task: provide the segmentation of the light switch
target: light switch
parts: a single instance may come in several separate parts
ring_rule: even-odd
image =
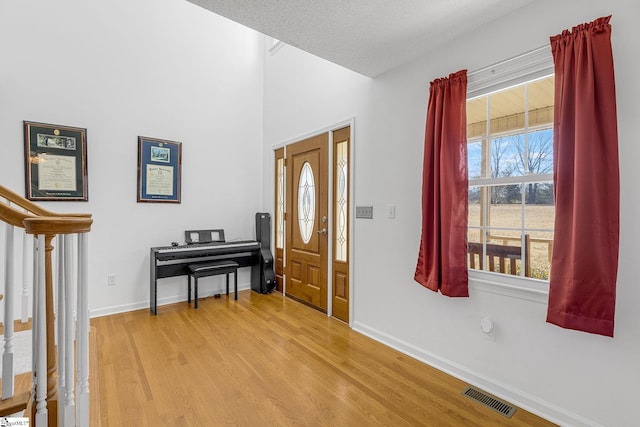
[[[387,208],[387,218],[392,219],[396,218],[395,217],[395,214],[396,206],[394,205],[388,205]]]

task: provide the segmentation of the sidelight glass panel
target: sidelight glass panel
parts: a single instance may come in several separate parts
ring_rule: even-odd
[[[305,244],[308,244],[311,238],[313,232],[315,217],[315,182],[312,169],[309,162],[305,162],[302,167],[299,180],[298,197],[298,221],[301,236]]]
[[[276,219],[277,217],[276,228],[276,248],[284,248],[284,230],[285,226],[284,221],[284,159],[280,157],[277,161],[277,172],[276,193],[277,207],[276,205],[277,212]]]
[[[335,215],[336,219],[335,234],[335,260],[347,262],[348,242],[348,171],[348,145],[347,141],[336,143],[336,166],[335,174],[336,186]]]

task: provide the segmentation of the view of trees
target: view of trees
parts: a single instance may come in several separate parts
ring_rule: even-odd
[[[491,177],[496,178],[523,176],[529,174],[540,175],[551,174],[553,170],[553,134],[551,128],[529,133],[528,150],[525,144],[525,134],[518,134],[499,137],[492,140],[490,157]],[[553,187],[551,182],[545,183],[537,183],[533,182],[525,184],[525,204],[553,205]],[[519,184],[491,186],[491,204],[521,204],[523,187]],[[469,153],[470,179],[480,178],[482,145],[479,141],[469,144]],[[480,200],[480,187],[472,187],[469,191],[469,199],[472,203]]]

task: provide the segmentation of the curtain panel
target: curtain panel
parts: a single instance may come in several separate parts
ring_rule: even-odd
[[[431,290],[452,297],[468,297],[468,274],[466,260],[467,247],[468,177],[466,129],[466,105],[467,73],[465,69],[431,82],[427,114],[424,150],[422,198],[422,230],[417,265],[414,278],[418,283]]]
[[[547,321],[562,327],[613,337],[619,238],[619,163],[614,73],[609,16],[573,28],[550,38],[555,68],[554,149],[554,192],[556,209]]]

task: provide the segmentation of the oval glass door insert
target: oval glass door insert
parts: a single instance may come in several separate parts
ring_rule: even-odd
[[[298,221],[301,236],[305,244],[308,244],[311,239],[314,227],[315,217],[315,183],[312,169],[309,162],[305,162],[302,167],[299,180],[298,197]]]

